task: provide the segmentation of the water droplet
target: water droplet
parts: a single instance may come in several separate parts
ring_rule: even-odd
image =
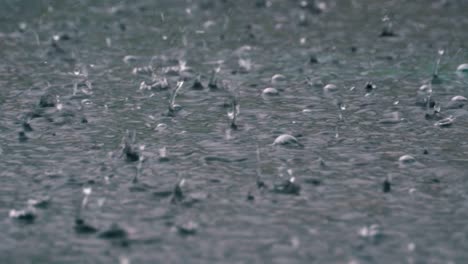
[[[92,192],[92,188],[88,187],[89,188],[83,188],[83,194],[87,196],[89,196]]]
[[[21,31],[25,31],[27,28],[27,23],[23,22],[20,22],[18,25],[18,26],[20,30]]]
[[[280,74],[276,74],[271,77],[271,83],[274,85],[284,84],[285,81],[286,83],[286,77],[284,75]]]
[[[165,146],[163,147],[158,150],[159,154],[159,161],[169,161],[169,159],[167,155],[167,149]],[[183,185],[183,182],[182,183]]]
[[[157,125],[155,129],[156,131],[161,132],[167,129],[167,125],[163,123],[161,123]]]
[[[267,87],[269,88],[265,88],[262,92],[262,95],[269,96],[275,96],[279,95],[279,93],[277,89],[271,87]]]
[[[302,146],[295,137],[288,134],[284,134],[279,136],[274,140],[273,145],[293,145]]]
[[[136,56],[131,55],[127,55],[123,58],[123,62],[127,64],[133,63],[137,61],[138,59],[138,57]]]
[[[49,205],[51,201],[50,197],[46,196],[44,197],[40,197],[36,199],[29,199],[27,202],[28,206],[30,207],[43,208],[47,208]]]
[[[399,158],[399,162],[402,164],[408,164],[413,163],[417,160],[412,156],[410,155],[404,155]]]
[[[336,85],[332,84],[328,84],[323,87],[324,92],[334,92],[338,90],[338,87]]]
[[[291,238],[291,246],[294,248],[298,248],[300,245],[300,241],[298,237],[295,236]]]
[[[248,72],[252,69],[253,65],[251,60],[249,59],[244,59],[240,58],[238,61],[238,64],[241,71]]]
[[[432,93],[432,85],[430,84],[426,84],[422,85],[419,89],[420,92],[430,94]]]
[[[275,184],[273,191],[276,193],[283,194],[294,195],[298,195],[300,194],[301,186],[297,183],[295,181],[295,177],[292,177],[287,180],[286,180],[279,184]]]
[[[377,88],[376,85],[375,85],[371,82],[367,82],[365,86],[365,89],[366,93],[370,93]]]
[[[187,222],[177,226],[177,230],[180,235],[195,235],[199,227],[199,225],[195,222],[191,220]]]
[[[137,75],[139,74],[144,75],[152,75],[153,73],[153,68],[151,66],[147,66],[145,67],[136,67],[132,69],[132,74]]]
[[[359,229],[359,232],[358,232],[361,237],[373,237],[379,234],[379,226],[375,224],[374,224],[370,226],[361,227],[363,228]]]
[[[459,96],[455,96],[451,98],[451,101],[454,102],[463,102],[467,101],[467,98],[463,96],[457,95]]]
[[[434,124],[434,126],[443,127],[448,127],[452,125],[455,119],[455,117],[451,116],[448,117],[438,121]]]
[[[457,72],[464,73],[468,73],[468,63],[466,63],[459,65],[457,68]]]
[[[407,247],[408,251],[413,252],[415,250],[416,246],[415,244],[411,242],[412,243],[408,243]]]

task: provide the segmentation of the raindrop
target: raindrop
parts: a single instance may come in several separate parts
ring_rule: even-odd
[[[180,235],[184,235],[184,236],[197,234],[196,233],[199,227],[199,225],[195,222],[191,220],[187,222],[177,226],[177,230]]]
[[[455,119],[455,117],[453,117],[452,115],[448,117],[438,121],[434,124],[434,126],[443,127],[448,127],[452,125]]]
[[[29,118],[25,118],[22,122],[22,127],[25,132],[32,132],[33,130],[33,129],[29,122],[30,120]]]
[[[382,31],[380,35],[380,37],[394,37],[398,35],[393,31],[393,24],[389,16],[385,15],[382,19],[382,21],[384,24]]]
[[[434,108],[434,112],[436,113],[440,113],[441,111],[441,105],[439,103],[435,103],[434,107],[432,108]]]
[[[297,183],[296,182],[295,177],[291,177],[290,179],[286,180],[279,184],[275,184],[273,192],[283,194],[299,195],[300,193],[301,188],[299,184]]]
[[[210,79],[208,85],[208,87],[211,89],[209,90],[214,90],[218,89],[217,79],[216,78],[216,73],[221,69],[217,68],[219,69],[213,69],[211,73]]]
[[[467,98],[463,96],[457,95],[459,96],[455,96],[451,98],[451,101],[458,102],[466,102],[467,100]]]
[[[459,96],[456,96],[452,97],[448,105],[447,104],[447,108],[452,109],[461,108],[465,105],[468,100],[466,97],[458,95]]]
[[[371,82],[367,82],[365,86],[365,89],[366,93],[369,93],[375,90],[376,89],[376,85],[375,85]]]
[[[407,247],[408,251],[413,252],[415,250],[416,246],[413,242],[409,243],[408,243]]]
[[[107,37],[105,38],[106,46],[110,48],[112,45],[112,39],[109,37]]]
[[[402,164],[410,164],[415,162],[416,160],[413,156],[409,155],[404,155],[399,158],[399,163]]]
[[[328,84],[323,87],[324,92],[328,93],[335,92],[339,89],[338,88],[336,85],[332,84]]]
[[[240,67],[241,72],[248,72],[252,69],[253,65],[251,60],[249,59],[244,59],[240,58],[238,61],[239,69]]]
[[[284,134],[279,136],[274,140],[273,145],[288,145],[303,146],[297,139],[297,138],[288,134]]]
[[[144,67],[137,67],[133,68],[132,73],[132,74],[137,75],[150,75],[150,77],[153,73],[153,68],[150,66],[146,66]]]
[[[138,59],[138,57],[136,56],[131,55],[127,55],[123,58],[123,62],[127,64],[135,63]]]
[[[184,83],[184,81],[178,81],[177,84],[176,88],[173,91],[170,98],[168,110],[168,114],[169,116],[173,116],[181,107],[180,106],[175,104],[175,100],[177,95],[179,91],[182,87]]]
[[[57,110],[61,111],[63,109],[63,105],[60,101],[60,99],[58,95],[56,97],[56,102],[57,102],[56,106]]]
[[[389,177],[387,177],[383,182],[382,187],[382,191],[385,193],[387,193],[391,191],[391,182]]]
[[[20,22],[18,25],[20,31],[23,32],[27,29],[27,23],[24,22]]]
[[[195,80],[191,88],[195,90],[203,90],[204,88],[204,87],[201,81],[201,76],[198,76]]]
[[[28,207],[28,208],[21,210],[15,210],[13,209],[9,211],[9,217],[13,219],[15,219],[29,223],[33,223],[37,216],[36,214],[36,210],[32,207]]]
[[[182,202],[185,196],[182,190],[182,187],[185,183],[185,179],[182,179],[176,184],[173,190],[171,199],[171,203],[177,203]]]
[[[462,64],[458,66],[456,71],[458,72],[456,73],[468,73],[468,63],[464,63],[466,64]]]
[[[286,77],[284,75],[280,74],[276,74],[271,77],[271,83],[274,85],[284,84],[285,81],[286,83]]]
[[[299,42],[301,45],[305,45],[307,41],[308,40],[304,37],[301,37]]]
[[[236,129],[238,128],[237,121],[238,116],[240,112],[240,104],[239,106],[237,95],[232,94],[230,95],[231,103],[231,108],[229,109],[228,110],[227,114],[230,121],[230,126],[232,129]]]
[[[157,125],[155,129],[155,131],[160,132],[162,132],[166,130],[168,126],[166,125],[168,124],[161,123]]]
[[[159,154],[159,161],[161,162],[165,162],[169,161],[169,157],[167,155],[167,151],[166,147],[163,147],[158,150]]]
[[[50,205],[51,199],[50,197],[46,196],[44,197],[40,197],[36,199],[29,199],[27,202],[28,206],[39,208],[46,208]]]
[[[88,187],[87,188],[83,188],[83,191],[82,189],[84,196],[84,197],[82,201],[81,208],[85,208],[88,202],[89,196],[90,196],[92,192],[92,188]]]
[[[437,58],[434,64],[432,78],[431,83],[434,84],[438,84],[442,81],[441,80],[439,76],[439,70],[442,57],[445,53],[446,52],[442,49],[439,49],[438,51]]]
[[[375,224],[374,224],[370,226],[362,227],[363,228],[359,229],[359,232],[358,232],[361,237],[374,237],[380,233],[379,230],[379,226]]]
[[[279,95],[279,93],[277,89],[271,87],[267,87],[269,88],[266,88],[262,91],[262,95],[267,96],[275,96]]]
[[[127,134],[123,137],[122,142],[122,156],[124,155],[127,161],[131,162],[138,161],[140,158],[140,154],[138,148],[135,147],[134,142],[135,144],[136,133],[134,130],[132,134],[127,130]]]

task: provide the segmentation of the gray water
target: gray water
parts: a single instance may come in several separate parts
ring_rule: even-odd
[[[168,1],[38,1],[5,0],[0,3],[0,263],[399,263],[467,263],[468,249],[467,110],[449,103],[453,95],[467,96],[468,78],[456,74],[457,65],[468,62],[468,5],[463,1],[327,1],[323,13],[301,6],[300,1]],[[430,83],[438,50],[444,50],[432,95],[440,114],[417,103],[426,98],[417,93],[420,86]],[[151,66],[158,78],[166,77],[171,89],[140,89],[141,82],[152,83],[152,74],[133,74],[134,68]],[[241,107],[236,129],[230,127],[227,114],[231,97],[236,97]],[[178,80],[186,80],[175,100],[182,109],[168,116],[168,99]],[[129,161],[121,150],[127,133],[135,133],[135,140],[126,140],[138,153],[140,160]],[[285,133],[296,137],[301,146],[272,145],[276,137]],[[218,89],[207,88],[212,70],[217,70]],[[456,118],[451,126],[441,128],[434,123],[449,116]],[[262,89],[269,87],[279,90],[279,96],[262,96]],[[395,36],[381,37],[382,29],[391,25]],[[30,217],[14,217],[11,210],[27,210]],[[294,177],[293,189],[281,189],[281,184]],[[203,82],[204,90],[191,89],[197,77]],[[338,92],[324,93],[324,85],[335,84]],[[415,158],[409,162],[398,162],[404,154]],[[271,79],[277,73],[285,79],[272,84]],[[77,218],[94,228],[85,231]],[[376,88],[366,92],[366,82],[372,82]],[[48,96],[52,107],[39,102]],[[161,158],[160,152],[165,146],[168,158]],[[42,203],[27,206],[31,198]],[[84,189],[91,192],[85,199]]]

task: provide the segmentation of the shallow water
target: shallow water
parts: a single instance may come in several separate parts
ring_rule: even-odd
[[[468,148],[466,128],[468,124],[466,107],[449,109],[450,98],[457,95],[467,96],[468,78],[455,74],[457,66],[468,61],[467,43],[468,5],[462,1],[327,1],[325,12],[318,14],[300,7],[298,1],[138,1],[31,1],[8,1],[0,3],[0,174],[2,181],[0,188],[0,254],[5,263],[431,263],[465,263],[468,258],[468,202],[466,174]],[[186,80],[175,101],[183,108],[172,116],[167,115],[170,90],[140,89],[141,81],[152,82],[150,75],[132,74],[133,69],[151,65],[158,74],[166,76],[172,88],[180,78]],[[426,109],[418,104],[417,89],[430,80],[439,48],[444,50],[439,71],[440,83],[432,85],[434,99],[441,107],[441,113],[435,118],[425,118]],[[127,130],[136,132],[134,147],[145,146],[140,153],[144,161],[127,161],[122,154],[122,140]],[[49,198],[47,205],[35,209],[35,221],[10,218],[9,211],[26,209],[28,199]],[[236,129],[230,129],[226,105],[233,94],[239,98],[240,112]],[[300,188],[300,194],[282,193],[275,187],[291,177]],[[271,145],[282,134],[294,135],[302,146]],[[75,222],[77,216],[97,229],[94,233],[77,232]],[[390,17],[396,37],[379,37],[385,25],[381,18]],[[206,87],[214,68],[219,87],[223,79],[229,86],[212,91]],[[110,237],[106,232],[115,223],[125,230],[127,235]],[[440,119],[451,115],[456,118],[450,127],[440,127],[433,125]],[[183,198],[173,200],[173,188],[183,178]],[[44,95],[51,95],[55,107],[41,107],[39,102]],[[278,88],[279,96],[262,96],[262,90],[268,87]],[[185,62],[187,68],[162,74],[162,67],[179,66]],[[328,83],[336,84],[338,91],[329,95],[321,89]],[[84,198],[83,188],[92,188],[86,206],[78,213]],[[202,91],[190,88],[198,75],[205,87]],[[404,155],[411,155],[415,162],[402,164],[398,159]],[[283,74],[286,79],[273,84],[270,79],[276,74]],[[366,95],[365,85],[370,81],[377,87]],[[383,192],[384,179],[391,182],[390,192]],[[168,159],[161,159],[159,150],[165,146]],[[266,184],[266,188],[257,188],[257,177]],[[344,106],[339,119],[338,101]],[[24,132],[27,139],[19,140],[19,132]],[[27,131],[26,120],[33,130]]]

